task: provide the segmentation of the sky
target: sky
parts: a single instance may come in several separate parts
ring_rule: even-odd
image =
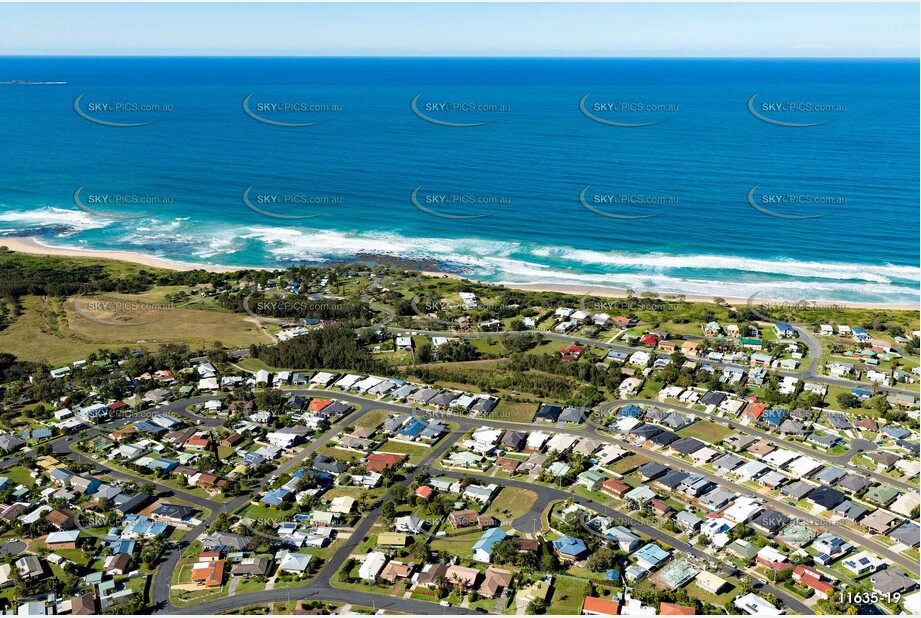
[[[424,3],[412,4],[382,3],[291,4],[287,3],[136,3],[0,4],[0,55],[160,55],[379,56],[599,56],[654,57],[919,57],[919,3],[864,3],[509,3],[475,4]]]

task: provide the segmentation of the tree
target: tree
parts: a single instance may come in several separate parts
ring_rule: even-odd
[[[393,521],[396,516],[396,505],[391,501],[387,501],[389,502],[385,502],[382,508],[382,516],[388,523]]]
[[[837,395],[836,399],[839,404],[840,405],[845,408],[856,408],[860,406],[860,401],[858,397],[852,393],[841,393]]]
[[[536,615],[545,613],[546,609],[546,605],[544,601],[536,599],[529,603],[525,610],[527,615]]]
[[[434,355],[432,345],[427,342],[422,342],[416,349],[416,362],[422,364],[432,362],[434,359]]]
[[[403,504],[408,502],[410,498],[410,492],[408,488],[401,484],[395,484],[390,487],[390,496],[393,502],[397,504]]]
[[[617,567],[617,556],[615,552],[608,547],[600,547],[587,559],[586,566],[590,571],[597,572],[602,572]]]

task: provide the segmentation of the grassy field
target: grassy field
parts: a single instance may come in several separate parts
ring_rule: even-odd
[[[285,510],[274,509],[266,506],[252,505],[244,512],[244,517],[251,519],[270,520],[274,520],[283,521],[298,513],[300,509],[296,505],[292,508]]]
[[[103,347],[117,348],[123,346],[151,348],[168,341],[184,342],[194,347],[211,346],[215,340],[232,347],[247,347],[252,343],[269,343],[269,337],[243,315],[224,311],[199,299],[197,304],[170,305],[164,298],[167,291],[181,288],[155,288],[142,294],[111,294],[81,298],[76,307],[74,297],[65,300],[49,297],[27,296],[22,299],[23,313],[6,329],[0,332],[0,348],[24,360],[63,364],[84,358],[91,352]],[[110,325],[93,321],[87,317],[114,323]],[[139,307],[143,309],[128,311],[122,307]]]
[[[516,519],[529,511],[531,507],[537,499],[537,494],[533,491],[509,487],[503,487],[491,503],[486,513],[495,517],[501,521],[510,521]]]
[[[494,411],[492,417],[507,422],[530,423],[532,421],[537,409],[537,404],[533,403],[526,403],[508,402],[500,399],[500,402]]]
[[[587,581],[563,576],[557,576],[553,586],[552,596],[549,601],[548,614],[567,615],[577,615],[581,614],[581,610],[587,584]]]
[[[371,429],[377,428],[380,425],[388,418],[390,413],[386,410],[380,409],[373,409],[363,415],[359,420],[355,422],[355,425]]]
[[[718,443],[734,433],[733,429],[708,421],[703,421],[699,420],[691,425],[682,429],[677,432],[678,435],[684,437],[693,437],[713,444]]]
[[[15,466],[3,472],[2,475],[10,479],[11,485],[23,485],[30,488],[35,485],[35,480],[30,475],[28,470],[22,466]]]
[[[362,457],[362,455],[356,452],[324,445],[316,450],[316,454],[328,456],[343,462],[352,461],[356,461]]]
[[[384,452],[406,454],[414,463],[423,458],[431,452],[431,448],[420,444],[410,444],[393,440],[389,440],[375,450],[378,452]]]
[[[631,454],[619,460],[611,466],[609,466],[609,469],[618,474],[624,474],[631,471],[650,460],[646,457],[636,454]]]

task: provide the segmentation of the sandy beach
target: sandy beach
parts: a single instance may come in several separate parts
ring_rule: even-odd
[[[55,256],[106,259],[133,263],[155,268],[159,268],[179,271],[202,270],[213,272],[232,272],[240,268],[175,261],[136,252],[117,250],[87,250],[74,248],[56,247],[43,244],[33,237],[23,237],[19,238],[0,238],[0,247],[4,246],[12,251],[31,254]]]
[[[12,251],[41,255],[108,259],[135,263],[151,267],[180,271],[186,271],[199,269],[214,272],[230,272],[244,269],[240,267],[232,267],[175,261],[136,252],[117,250],[87,250],[74,248],[56,247],[44,244],[34,237],[0,238],[0,246],[5,246]],[[532,284],[502,283],[505,287],[527,291],[546,292],[556,292],[581,296],[588,295],[607,298],[628,298],[630,294],[625,290],[611,287],[552,284]],[[818,306],[828,308],[835,306],[857,308],[899,310],[917,310],[918,306],[910,305],[865,303],[841,301],[814,301]],[[474,279],[451,273],[422,270],[421,274],[432,277],[456,279]],[[796,305],[796,301],[782,301],[758,298],[751,301],[755,304],[774,304],[779,307]],[[734,297],[721,297],[726,303],[734,305],[745,305],[751,299]],[[683,296],[685,301],[713,303],[715,297],[695,296]],[[658,299],[663,302],[675,297],[674,294],[659,294]],[[266,267],[249,267],[248,269],[260,270]],[[640,301],[640,295],[635,293],[633,297]],[[807,298],[801,303],[812,303]]]

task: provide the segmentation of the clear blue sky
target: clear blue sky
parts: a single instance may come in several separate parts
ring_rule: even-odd
[[[842,57],[919,57],[918,3],[809,3],[513,4],[88,4],[0,4],[0,55],[127,55],[518,56],[587,56]]]

